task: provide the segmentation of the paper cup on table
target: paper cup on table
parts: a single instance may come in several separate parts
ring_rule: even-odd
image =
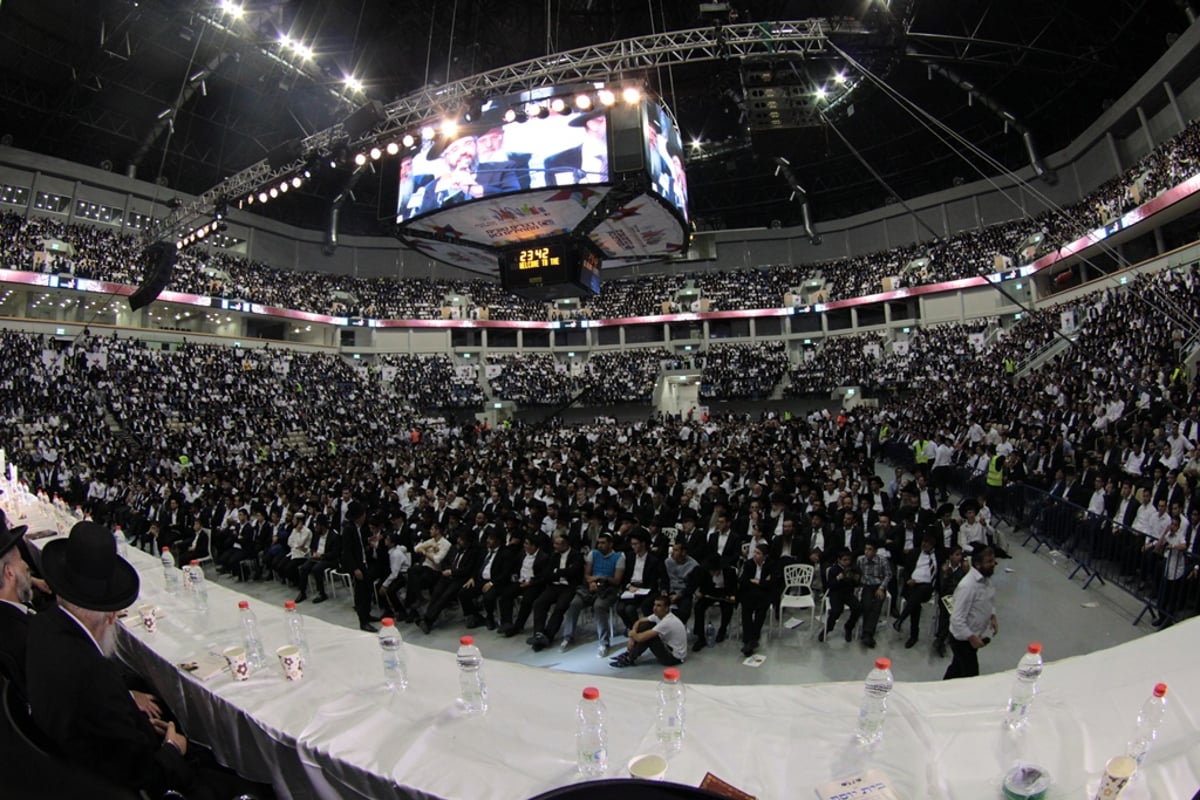
[[[157,627],[157,622],[155,614],[155,607],[152,605],[143,605],[138,608],[138,612],[141,618],[143,625],[148,632],[152,633],[156,631]]]
[[[1135,759],[1126,755],[1112,757],[1107,763],[1094,800],[1115,800],[1126,786],[1137,770],[1137,763]]]
[[[287,645],[277,649],[277,655],[283,668],[284,674],[288,681],[299,681],[303,676],[303,662],[300,650],[296,645]]]
[[[234,680],[239,681],[244,681],[248,679],[249,675],[249,665],[245,648],[241,647],[231,647],[224,650],[223,654],[230,667]]]
[[[657,781],[663,780],[667,771],[668,765],[666,758],[661,755],[651,753],[634,756],[628,763],[628,773],[631,778],[644,780]]]

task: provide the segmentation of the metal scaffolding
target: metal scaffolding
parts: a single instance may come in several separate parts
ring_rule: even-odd
[[[828,37],[832,34],[840,37],[871,34],[870,29],[846,20],[811,19],[738,24],[681,30],[626,39],[545,56],[477,74],[446,85],[422,88],[385,106],[382,121],[350,142],[341,123],[307,137],[301,143],[299,158],[273,169],[265,158],[230,177],[175,210],[147,232],[148,241],[172,239],[185,235],[191,227],[211,218],[218,203],[233,202],[299,171],[313,155],[331,152],[336,145],[345,144],[351,153],[369,142],[410,131],[426,123],[457,112],[474,99],[509,95],[564,83],[597,81],[614,82],[639,78],[648,70],[659,66],[750,58],[819,56],[830,52]]]

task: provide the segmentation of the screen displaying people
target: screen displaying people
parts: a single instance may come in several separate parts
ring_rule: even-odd
[[[646,102],[646,119],[647,165],[654,191],[672,204],[687,218],[687,184],[683,161],[683,151],[679,130],[664,108],[653,102]]]
[[[454,138],[437,137],[424,140],[417,154],[401,159],[396,222],[402,222],[430,212],[476,199],[543,187],[607,182],[609,178],[609,151],[606,110],[594,109],[589,111],[528,117],[525,121],[504,122],[498,117],[463,130]]]

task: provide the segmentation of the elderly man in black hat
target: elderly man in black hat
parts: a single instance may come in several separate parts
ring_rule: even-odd
[[[110,659],[116,648],[117,612],[135,603],[139,593],[139,577],[132,566],[117,555],[114,539],[103,526],[83,521],[74,526],[69,537],[47,543],[41,561],[49,583],[58,596],[58,606],[30,621],[26,667],[30,705],[34,721],[67,759],[117,784],[158,793],[174,788],[193,796],[206,796],[205,787],[197,785],[195,774],[187,761],[188,741],[171,722],[151,721],[128,691],[117,663]]]

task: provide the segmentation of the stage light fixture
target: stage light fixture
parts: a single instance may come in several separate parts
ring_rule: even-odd
[[[222,0],[220,6],[223,12],[236,19],[241,19],[244,15],[245,12],[242,6],[230,0]]]
[[[538,119],[544,119],[548,118],[550,114],[550,110],[545,106],[541,106],[538,110],[537,115],[536,115]]]
[[[410,134],[405,134],[402,138],[401,142],[405,148],[412,148],[415,143],[415,138]]]
[[[537,117],[542,108],[538,103],[530,102],[525,105],[524,110],[527,117]]]
[[[828,93],[826,88],[822,85],[817,87],[815,94],[818,99],[825,99]]]
[[[560,114],[564,112],[566,108],[566,103],[562,98],[556,97],[551,100],[550,106],[550,110],[556,113]]]
[[[279,193],[286,193],[290,187],[289,183],[286,180],[281,182],[279,186]]]
[[[382,155],[381,149],[377,146],[370,148],[369,155],[372,160],[379,160]]]
[[[635,87],[626,87],[622,92],[622,97],[627,104],[636,104],[641,98],[641,91]]]
[[[245,199],[247,205],[252,205],[255,201],[255,195],[251,192]]]
[[[265,191],[259,193],[258,197],[259,203],[265,203],[269,200],[269,196]]]
[[[592,98],[586,94],[580,94],[575,97],[575,106],[582,111],[588,111],[592,106]]]
[[[303,182],[302,178],[300,176],[296,176],[292,178],[291,184],[293,188],[299,189]]]
[[[363,91],[363,82],[352,75],[349,75],[344,78],[344,82],[347,88],[354,92],[359,92]]]
[[[513,108],[509,108],[504,112],[503,119],[507,123],[511,123],[516,121],[517,117],[517,111]]]
[[[388,155],[392,156],[396,155],[399,151],[399,146],[396,142],[392,141],[387,144],[385,149]]]
[[[602,89],[597,92],[597,98],[602,105],[606,106],[610,106],[615,103],[616,97],[612,91],[608,89]]]
[[[452,119],[447,119],[442,122],[441,129],[440,127],[442,135],[448,138],[456,136],[458,129],[458,125],[456,121]]]
[[[834,77],[835,84],[840,85],[844,85],[847,79],[844,72],[838,72]]]
[[[354,157],[354,163],[358,166],[362,166],[366,164],[367,158],[366,154],[359,152]]]
[[[279,193],[276,188],[273,187],[269,189],[268,194],[271,199],[274,199],[278,197]]]
[[[431,125],[422,126],[421,135],[424,140],[432,140],[436,135],[436,129]]]

